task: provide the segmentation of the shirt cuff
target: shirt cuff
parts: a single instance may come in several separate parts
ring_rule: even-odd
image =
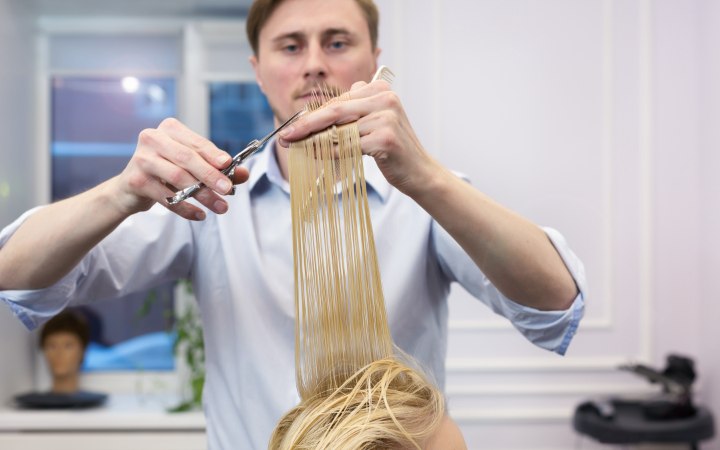
[[[560,311],[543,311],[516,303],[507,298],[503,308],[505,310],[503,314],[510,319],[514,327],[530,341],[537,346],[561,355],[565,354],[578,328],[580,321],[584,314],[584,297],[581,291],[568,309]]]
[[[543,227],[544,231],[560,256],[571,275],[578,289],[578,293],[572,304],[568,309],[559,311],[543,311],[517,304],[508,298],[505,306],[509,309],[508,314],[516,328],[528,339],[536,345],[561,355],[566,353],[572,339],[576,333],[585,310],[586,287],[586,279],[584,266],[580,260],[570,249],[563,236],[557,231],[551,228]]]

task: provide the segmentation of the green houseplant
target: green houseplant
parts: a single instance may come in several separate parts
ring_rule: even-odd
[[[171,412],[180,412],[200,409],[202,405],[202,395],[205,378],[205,354],[202,324],[197,305],[193,297],[192,283],[188,280],[181,280],[176,290],[175,321],[174,330],[176,334],[174,349],[176,361],[180,366],[183,389],[182,400],[180,404],[170,409]]]

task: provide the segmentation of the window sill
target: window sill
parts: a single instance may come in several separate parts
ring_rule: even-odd
[[[79,410],[23,410],[7,407],[0,409],[0,432],[95,431],[193,431],[205,432],[205,420],[202,411],[178,413],[169,413],[166,409],[179,403],[177,397],[163,396],[110,395],[105,405],[101,407]]]

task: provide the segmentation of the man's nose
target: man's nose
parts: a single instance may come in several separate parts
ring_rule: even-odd
[[[313,44],[308,47],[306,62],[305,63],[304,78],[311,81],[319,81],[323,80],[327,77],[328,71],[326,56],[320,44]]]

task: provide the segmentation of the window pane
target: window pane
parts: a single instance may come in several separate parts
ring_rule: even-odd
[[[175,82],[173,78],[93,77],[54,77],[52,81],[52,134],[51,145],[52,167],[52,199],[57,200],[82,192],[121,172],[133,153],[139,132],[145,128],[156,127],[164,118],[177,115]],[[92,342],[86,354],[84,370],[170,370],[174,368],[171,327],[173,322],[173,285],[164,285],[150,292],[143,292],[113,301],[95,302],[91,299],[82,299],[89,303],[84,309],[91,325]]]
[[[269,105],[256,83],[252,82],[241,83],[235,82],[218,82],[210,84],[210,139],[220,148],[233,155],[240,151],[252,140],[264,136],[273,129],[273,115]]]
[[[119,173],[125,166],[133,153],[139,132],[147,127],[156,127],[163,118],[176,115],[175,83],[174,79],[98,78],[79,78],[55,77],[52,82],[52,199],[56,200],[81,192]]]

